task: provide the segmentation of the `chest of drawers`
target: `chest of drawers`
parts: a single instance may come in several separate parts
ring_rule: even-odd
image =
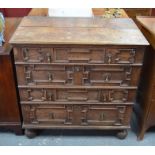
[[[32,136],[32,129],[51,129],[55,128],[72,129],[111,129],[122,130],[118,134],[118,138],[125,138],[127,134],[127,130],[130,126],[130,118],[140,74],[145,47],[148,43],[131,19],[113,19],[91,18],[60,18],[38,17],[25,17],[10,41],[14,48],[14,55],[21,107],[23,116],[23,128],[25,128],[27,136]]]

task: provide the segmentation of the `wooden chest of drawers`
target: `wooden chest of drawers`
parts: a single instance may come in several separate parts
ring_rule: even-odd
[[[37,17],[25,17],[21,23],[11,40],[14,50],[14,54],[20,99],[23,116],[23,128],[25,128],[27,136],[32,136],[32,129],[45,129],[54,128],[77,129],[113,129],[122,130],[124,131],[117,134],[121,138],[125,138],[127,134],[126,129],[130,128],[130,118],[140,74],[145,47],[148,43],[131,19],[113,19],[91,18],[59,18]]]

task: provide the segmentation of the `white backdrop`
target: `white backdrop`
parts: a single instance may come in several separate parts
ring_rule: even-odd
[[[92,9],[90,8],[50,8],[47,10],[49,10],[48,12],[49,16],[62,17],[91,17],[93,16]]]

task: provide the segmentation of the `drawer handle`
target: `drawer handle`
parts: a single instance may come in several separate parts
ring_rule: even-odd
[[[105,113],[103,111],[100,115],[100,119],[101,121],[105,119]]]
[[[48,80],[50,81],[54,80],[53,79],[52,73],[48,72]]]
[[[51,63],[52,59],[52,57],[48,52],[47,55],[47,62],[50,63]]]
[[[103,74],[104,81],[107,82],[111,80],[111,73],[107,73]]]
[[[53,93],[49,92],[48,97],[49,95],[49,101],[54,101],[54,97]]]
[[[54,114],[55,113],[51,112],[49,114],[49,119],[54,119]]]
[[[111,64],[112,60],[112,54],[108,53],[107,55],[108,59],[108,64]]]
[[[42,92],[42,98],[41,96],[42,101],[46,101],[47,99],[47,91],[43,89]]]
[[[29,89],[27,90],[28,96],[28,100],[31,101],[33,100],[33,97],[31,95],[31,89]]]
[[[23,51],[23,56],[25,61],[28,61],[29,57],[28,56],[28,51],[30,51],[26,48],[24,48]]]
[[[75,73],[76,72],[80,72],[81,70],[81,68],[77,66],[75,67],[74,68]]]

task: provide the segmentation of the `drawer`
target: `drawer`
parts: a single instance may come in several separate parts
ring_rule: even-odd
[[[120,105],[116,106],[112,105],[110,106],[102,105],[104,106],[98,105],[63,105],[65,104],[59,105],[51,105],[48,104],[44,105],[22,105],[22,112],[23,116],[24,124],[43,125],[48,125],[52,127],[52,126],[57,125],[67,125],[92,126],[124,126],[129,124],[132,107],[130,106],[122,106]]]
[[[93,103],[116,103],[133,102],[135,97],[135,90],[131,90],[113,89],[115,90],[109,89],[102,90],[90,89],[50,89],[42,88],[44,89],[34,88],[21,88],[19,89],[20,97],[21,101],[33,102],[42,103],[49,103],[53,104],[55,102],[59,102],[57,103],[64,102],[70,102]]]
[[[19,85],[50,85],[48,84],[57,85],[82,85],[103,86],[136,86],[138,83],[141,69],[140,67],[124,66],[109,66],[91,65],[87,66],[79,65],[68,65],[70,66],[64,65],[42,65],[44,64],[37,65],[33,64],[35,65],[16,65],[17,76]]]
[[[36,63],[93,63],[116,64],[125,64],[142,63],[143,55],[143,49],[141,48],[133,48],[115,47],[115,49],[112,45],[111,47],[96,47],[92,48],[88,47],[82,48],[66,48],[62,47],[54,48],[14,48],[14,53],[16,63],[17,62]]]
[[[60,66],[42,65],[16,65],[17,78],[19,86],[20,85],[50,85],[48,84],[57,85],[55,84],[61,85],[65,85],[66,83],[67,78],[67,74],[65,66]]]

